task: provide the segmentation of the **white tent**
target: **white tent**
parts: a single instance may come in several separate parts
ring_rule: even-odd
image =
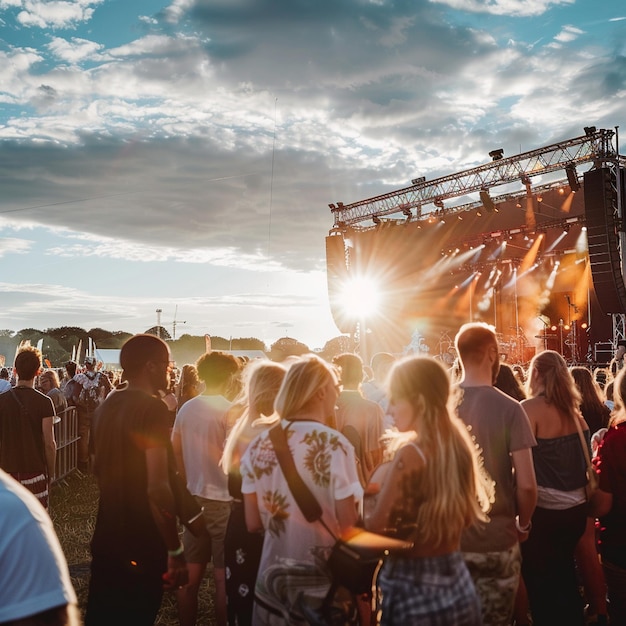
[[[121,350],[115,349],[100,349],[96,348],[95,353],[96,358],[98,362],[102,362],[105,369],[117,369],[121,368],[119,358]]]

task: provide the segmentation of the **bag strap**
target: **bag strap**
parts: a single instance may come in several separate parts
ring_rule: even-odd
[[[321,521],[322,515],[322,509],[319,503],[299,474],[288,446],[287,438],[280,422],[269,430],[269,438],[272,444],[280,466],[292,494],[304,516],[308,522]]]

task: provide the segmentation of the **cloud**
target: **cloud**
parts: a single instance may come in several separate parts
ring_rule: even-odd
[[[104,46],[95,42],[80,38],[72,38],[68,40],[58,37],[53,37],[47,47],[53,55],[63,61],[70,63],[75,64],[88,59],[96,59],[96,55]]]
[[[430,2],[444,4],[449,6],[454,9],[461,11],[467,11],[475,13],[487,13],[495,15],[518,17],[525,17],[542,15],[555,6],[563,5],[574,4],[575,0],[429,0]]]
[[[92,18],[95,7],[103,2],[102,0],[0,0],[0,10],[15,8],[19,10],[15,20],[23,27],[52,28],[74,28],[80,23],[88,21]]]
[[[0,259],[11,254],[26,254],[31,250],[32,242],[23,239],[11,238],[0,238]]]
[[[559,48],[562,43],[570,43],[577,39],[580,35],[584,34],[584,31],[574,26],[566,25],[562,29],[554,38],[555,43],[551,44],[554,46]]]
[[[443,6],[430,2],[365,3],[352,0],[306,4],[283,0],[225,0],[221,2],[173,2],[163,14],[152,17],[151,33],[109,48],[92,39],[53,37],[44,49],[14,48],[0,54],[0,79],[15,110],[0,127],[0,174],[3,180],[3,209],[14,224],[34,223],[88,233],[98,240],[90,245],[75,240],[55,253],[112,259],[158,259],[246,268],[316,270],[324,264],[324,238],[332,224],[328,202],[351,202],[403,186],[417,175],[438,176],[483,162],[496,143],[507,150],[530,149],[580,132],[583,125],[610,120],[620,105],[587,98],[582,78],[589,79],[607,93],[618,93],[622,69],[612,56],[593,51],[542,47],[493,30],[456,26],[442,15]],[[485,8],[543,10],[556,3],[538,2],[474,3]],[[561,46],[582,34],[582,30],[567,24],[552,41]]]

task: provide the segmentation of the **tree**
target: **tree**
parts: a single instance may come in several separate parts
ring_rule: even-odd
[[[290,356],[300,356],[309,352],[311,350],[304,344],[295,339],[287,337],[283,337],[273,343],[270,349],[270,357],[272,360],[280,362]]]
[[[171,340],[171,335],[164,326],[154,326],[145,331],[145,334],[149,334],[157,336],[166,341]]]
[[[231,343],[232,347],[231,350],[260,350],[264,352],[266,351],[266,347],[264,343],[260,340],[255,338],[240,338],[236,339],[233,339]]]
[[[58,341],[61,346],[69,353],[70,357],[73,350],[82,341],[83,348],[87,345],[87,341],[88,335],[86,330],[79,327],[69,327],[65,326],[63,327],[47,329],[45,332],[46,336],[51,337]]]
[[[192,336],[188,334],[183,334],[180,338],[169,343],[172,357],[176,362],[179,367],[185,364],[189,363],[193,364],[201,355],[205,353],[205,341],[204,336]]]
[[[332,361],[333,358],[338,355],[347,352],[351,352],[354,350],[353,341],[348,335],[341,335],[331,339],[327,342],[319,353],[319,356],[328,361]]]

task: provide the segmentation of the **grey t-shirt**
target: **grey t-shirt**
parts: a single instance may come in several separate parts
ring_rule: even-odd
[[[515,493],[515,481],[511,453],[520,450],[534,447],[536,443],[529,420],[521,404],[496,388],[489,386],[461,387],[463,394],[458,410],[459,417],[468,425],[470,433],[482,450],[485,468],[495,482],[495,501],[489,514],[490,521],[465,529],[461,539],[461,550],[467,552],[479,552],[502,551],[511,548],[518,540],[515,525],[516,508]]]

